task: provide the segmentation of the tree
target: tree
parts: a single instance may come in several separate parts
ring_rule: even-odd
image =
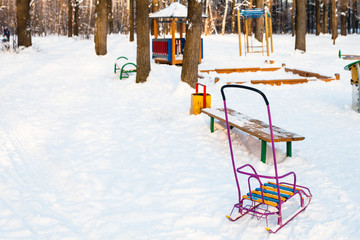
[[[223,36],[225,32],[226,19],[227,17],[228,5],[228,0],[225,0],[225,8],[223,16],[222,24],[222,28],[221,33]]]
[[[109,30],[109,34],[112,34],[114,30],[114,26],[113,15],[112,11],[113,7],[112,0],[108,0],[107,6],[108,8],[108,16]]]
[[[337,27],[338,29],[337,17],[336,0],[331,0],[331,18],[332,34],[333,43],[335,46],[335,41],[338,35],[338,32]]]
[[[292,17],[291,16],[292,31],[292,35],[294,38],[295,32],[295,12],[296,4],[296,0],[293,0],[291,13]]]
[[[347,17],[348,7],[348,0],[341,0],[340,5],[340,12],[341,12],[340,16],[341,34],[342,36],[346,36],[347,34],[347,23],[348,15]]]
[[[130,24],[130,36],[129,41],[132,42],[134,41],[134,0],[129,0],[130,2],[129,11],[130,11],[129,15],[130,21],[129,20]]]
[[[149,25],[149,13],[148,0],[136,0],[136,11],[137,33],[137,66],[136,79],[136,83],[146,82],[151,69],[150,64],[150,48]]]
[[[327,32],[328,34],[328,0],[323,0],[323,18],[322,33],[326,34]]]
[[[67,23],[68,27],[68,36],[69,38],[72,37],[73,33],[72,20],[73,22],[73,13],[72,0],[68,0],[68,25]]]
[[[297,49],[305,52],[306,50],[306,7],[305,0],[297,0],[296,3],[296,24],[295,49]]]
[[[75,0],[74,5],[74,26],[73,24],[74,29],[73,32],[74,36],[79,36],[79,10],[80,2],[79,0]]]
[[[96,3],[96,7],[95,12],[96,10],[95,27],[95,34],[94,38],[95,44],[95,51],[97,55],[106,55],[107,53],[107,33],[108,19],[108,15],[107,10],[108,12],[107,1],[109,0],[97,0]]]
[[[255,38],[260,42],[262,42],[263,34],[262,27],[263,23],[262,19],[258,18],[256,19],[255,20]],[[256,8],[263,8],[264,2],[264,0],[256,0]]]
[[[236,19],[236,14],[235,7],[236,3],[235,0],[232,0],[232,10],[231,25],[231,33],[236,33],[235,25]]]
[[[321,23],[320,19],[321,21],[320,12],[320,1],[322,0],[316,0],[316,6],[315,4],[316,14],[316,34],[317,36],[320,35],[321,29]]]
[[[17,26],[18,42],[18,46],[21,46],[28,47],[32,46],[31,32],[30,19],[30,0],[16,0],[16,10]]]
[[[203,4],[202,1],[194,0],[188,0],[188,13],[187,17],[186,40],[184,50],[183,62],[182,66],[181,79],[184,82],[188,83],[191,87],[195,87],[198,79],[198,66],[199,60],[200,44],[202,24],[202,8]]]
[[[357,0],[352,0],[352,30],[353,28],[352,33],[356,33],[358,28],[357,13],[358,12],[357,7]]]

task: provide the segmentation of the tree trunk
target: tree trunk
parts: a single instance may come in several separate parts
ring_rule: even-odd
[[[331,0],[331,18],[332,34],[333,43],[335,46],[335,41],[338,35],[338,31],[337,14],[336,4],[336,0]]]
[[[357,0],[352,0],[352,30],[353,28],[352,32],[353,34],[357,32],[357,30],[358,26],[356,17],[357,9]]]
[[[225,7],[222,23],[222,29],[221,34],[224,35],[225,33],[226,20],[227,16],[228,6],[228,0],[225,0]]]
[[[181,81],[188,83],[191,87],[195,87],[198,79],[198,71],[199,55],[201,40],[201,35],[202,13],[202,1],[194,0],[188,0],[188,17],[187,19],[188,23],[186,33],[186,40],[184,50],[183,62],[181,76]]]
[[[18,42],[18,46],[21,46],[28,47],[32,46],[31,31],[30,20],[30,0],[16,0],[16,10],[17,26]]]
[[[297,0],[296,3],[296,31],[295,48],[304,52],[306,51],[306,5],[305,0]]]
[[[316,0],[316,7],[315,5],[316,11],[316,34],[317,36],[320,35],[321,29],[321,23],[320,18],[321,20],[320,11],[320,0]]]
[[[209,1],[211,0],[204,0],[207,2],[205,4],[206,8],[205,6],[206,11],[205,9],[205,13],[208,17],[205,19],[205,23],[204,30],[205,36],[211,35],[210,34],[209,21]]]
[[[295,15],[296,3],[297,0],[293,0],[292,7],[292,11],[291,9],[292,15],[292,35],[294,38],[295,34],[295,17],[296,19]]]
[[[68,36],[69,38],[72,37],[73,33],[73,28],[72,23],[73,21],[72,16],[73,18],[73,13],[72,0],[68,0]]]
[[[311,33],[311,21],[310,23],[311,17],[311,11],[310,0],[306,0],[306,1],[305,5],[307,6],[306,11],[306,20],[307,24],[306,29],[307,29],[307,33]]]
[[[283,15],[284,13],[284,33],[288,33],[286,26],[288,25],[288,18],[289,20],[288,11],[289,13],[288,8],[289,10],[288,5],[288,0],[285,0],[285,9]]]
[[[340,5],[341,3],[340,9],[341,15],[340,15],[341,33],[342,36],[346,36],[347,34],[347,23],[348,13],[347,15],[348,7],[348,0],[341,0]]]
[[[328,32],[328,0],[323,0],[323,28],[322,30],[323,34],[329,33]]]
[[[148,0],[136,0],[136,11],[137,33],[137,64],[136,83],[146,82],[151,69],[150,64],[150,48],[149,25],[149,13]]]
[[[107,9],[108,11],[107,4],[107,0],[98,0],[96,1],[96,5],[95,12],[96,10],[95,27],[95,34],[94,38],[95,44],[95,51],[97,55],[106,55],[107,53],[107,36],[108,16]]]
[[[209,8],[210,24],[211,28],[210,31],[210,35],[214,30],[216,35],[217,33],[216,27],[215,25],[215,21],[213,15],[211,4],[209,4]]]
[[[132,42],[134,41],[134,1],[136,0],[130,0],[130,15],[129,13],[130,32],[129,41]]]
[[[236,17],[235,4],[236,4],[235,0],[232,0],[232,11],[231,26],[231,33],[234,33],[232,34],[236,33],[235,25]]]
[[[73,31],[74,36],[79,36],[79,8],[80,2],[77,0],[75,1],[74,16],[74,33]]]
[[[263,35],[262,26],[262,20],[260,18],[256,18],[258,19],[255,19],[255,38],[260,42],[262,42]],[[256,8],[263,8],[264,0],[256,0]]]
[[[112,0],[108,0],[107,6],[108,10],[108,14],[109,30],[109,34],[112,34],[114,30],[113,14],[112,11],[113,6],[112,5]]]

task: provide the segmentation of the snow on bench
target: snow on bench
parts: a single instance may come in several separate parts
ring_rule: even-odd
[[[258,138],[262,141],[261,148],[261,161],[265,163],[266,161],[266,143],[271,141],[271,137],[270,132],[269,125],[265,123],[260,120],[252,118],[244,114],[235,111],[231,109],[227,109],[228,113],[229,126],[232,128],[236,128]],[[290,132],[279,127],[273,125],[273,136],[274,142],[286,142],[287,146],[287,156],[292,157],[292,141],[300,141],[306,138],[295,133]],[[224,112],[224,108],[211,109],[213,108],[202,108],[202,113],[209,115],[211,120],[210,123],[210,128],[211,132],[214,132],[214,118],[222,122],[226,123]]]

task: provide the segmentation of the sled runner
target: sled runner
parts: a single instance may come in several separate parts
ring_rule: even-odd
[[[235,221],[248,214],[257,218],[266,220],[266,230],[271,233],[275,233],[299,214],[304,211],[311,201],[312,195],[308,188],[297,184],[297,180],[295,172],[290,172],[283,175],[279,176],[277,166],[273,133],[269,103],[264,93],[257,89],[251,87],[239,85],[226,85],[221,88],[221,92],[224,103],[224,109],[231,157],[234,174],[238,192],[238,203],[235,204],[231,212],[227,217],[231,221]],[[236,168],[233,151],[230,133],[230,129],[228,115],[228,110],[226,106],[225,88],[238,88],[252,91],[261,95],[264,100],[267,107],[268,117],[274,164],[274,176],[259,175],[252,165],[248,164]],[[242,195],[239,180],[240,176],[247,178],[248,192]],[[274,226],[269,226],[268,216],[277,216],[277,224]],[[297,208],[289,214],[288,212],[294,207],[294,202]],[[284,214],[285,209],[288,215]]]

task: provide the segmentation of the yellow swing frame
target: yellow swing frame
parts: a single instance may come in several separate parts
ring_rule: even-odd
[[[254,47],[251,41],[251,47],[249,43],[250,27],[250,21],[252,18],[251,16],[247,18],[246,19],[244,15],[242,15],[239,9],[237,9],[238,34],[239,40],[239,53],[241,57],[242,55],[241,33],[241,17],[243,20],[243,22],[245,26],[245,33],[244,37],[245,49],[245,55],[248,53],[254,53],[250,51],[250,46],[252,50]],[[264,13],[260,18],[264,18],[265,32],[266,48],[267,56],[271,55],[270,54],[270,49],[271,47],[271,53],[273,53],[273,48],[272,27],[272,20],[270,12],[269,12],[267,7],[264,8]],[[247,9],[247,11],[256,10],[260,10],[258,9]],[[262,46],[262,53],[264,56],[263,44]],[[269,37],[270,38],[270,48],[269,46]]]

